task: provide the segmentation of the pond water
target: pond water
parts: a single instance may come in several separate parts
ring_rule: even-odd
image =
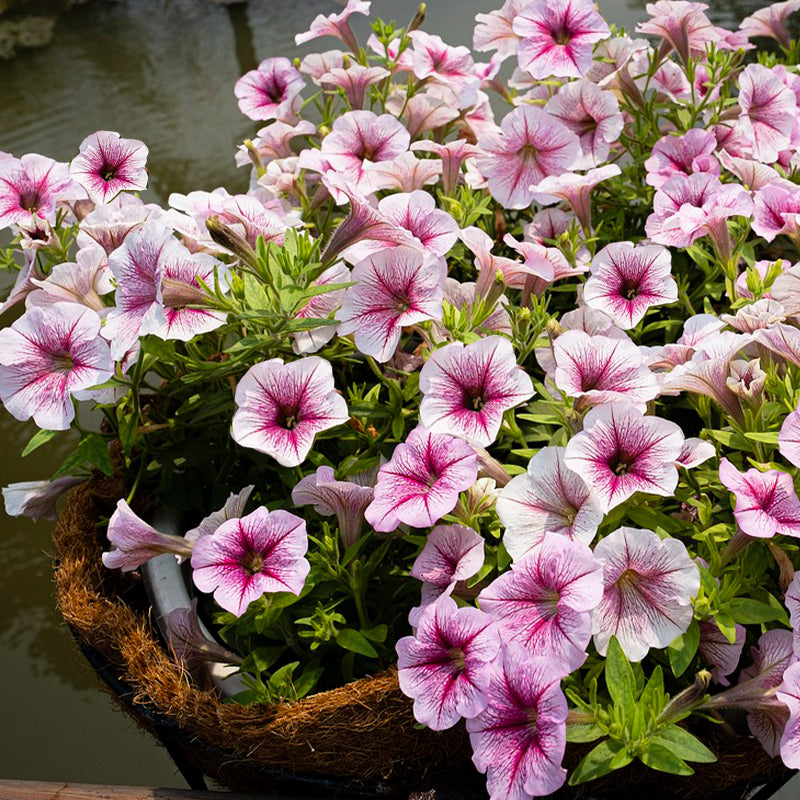
[[[255,0],[245,5],[223,5],[204,0],[97,0],[57,15],[52,42],[42,49],[20,51],[11,61],[0,61],[0,149],[16,154],[39,152],[61,160],[71,160],[84,136],[103,128],[145,141],[149,145],[150,198],[164,202],[170,193],[225,186],[230,190],[245,190],[247,175],[233,164],[234,147],[257,127],[239,114],[233,92],[235,79],[269,55],[300,56],[314,47],[295,48],[293,38],[319,13],[333,13],[341,7],[331,0]],[[50,576],[50,524],[9,518],[0,510],[3,557],[0,572],[0,657],[4,719],[0,731],[0,778],[185,787],[166,754],[117,711],[79,655],[55,607]],[[6,455],[0,459],[0,484],[47,477],[70,449],[67,441],[47,445],[23,461],[18,455],[36,428],[15,422],[0,408],[0,436]],[[475,13],[501,5],[490,0],[429,0],[426,29],[453,44],[470,44]],[[600,0],[600,8],[607,20],[632,28],[644,15],[644,0]],[[762,2],[713,2],[711,13],[716,23],[732,25]],[[373,0],[373,15],[407,21],[416,11],[417,0]],[[364,34],[367,24],[358,18],[356,32]]]

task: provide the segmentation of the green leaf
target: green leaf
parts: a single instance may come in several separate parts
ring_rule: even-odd
[[[736,633],[735,624],[733,618],[728,614],[720,612],[715,615],[714,619],[719,629],[730,643],[734,644],[736,640]]]
[[[652,743],[647,751],[639,755],[640,760],[647,766],[655,770],[674,774],[687,776],[694,774],[694,770],[679,757],[671,752],[671,750],[664,746],[656,743]]]
[[[83,437],[78,446],[78,452],[82,454],[83,458],[96,468],[108,476],[113,475],[113,468],[106,441],[104,437],[99,434],[93,433],[89,433]]]
[[[662,745],[677,757],[684,760],[705,763],[711,763],[717,760],[715,754],[704,745],[700,740],[683,728],[676,725],[671,725],[660,730],[651,738],[651,742]]]
[[[742,598],[738,597],[731,600],[727,607],[730,614],[734,621],[743,624],[757,624],[771,621],[779,619],[781,615],[781,611],[767,604],[748,598]]]
[[[338,632],[336,639],[338,645],[345,649],[361,655],[374,658],[379,655],[371,643],[365,638],[363,634],[356,630],[351,628],[344,628]]]
[[[386,624],[382,624],[377,626],[365,629],[361,628],[361,632],[364,637],[373,642],[379,643],[383,643],[386,639],[388,632],[388,628]]]
[[[589,723],[587,724],[568,724],[566,728],[566,738],[568,742],[577,743],[583,743],[592,742],[606,734],[596,723]]]
[[[633,670],[616,637],[612,637],[608,648],[605,665],[605,680],[608,691],[615,705],[621,709],[626,719],[632,719],[636,698],[636,684]]]
[[[657,716],[663,708],[664,704],[664,689],[663,672],[661,666],[657,665],[654,669],[643,690],[639,698],[638,705],[644,709],[652,710],[654,716]]]
[[[744,436],[749,439],[760,442],[772,445],[778,445],[778,431],[773,432],[745,432]]]
[[[39,430],[34,435],[27,443],[21,454],[23,458],[27,456],[41,446],[53,439],[61,431],[49,430]]]
[[[685,633],[679,636],[669,644],[667,649],[670,665],[673,673],[676,677],[680,677],[686,670],[692,662],[699,646],[700,636],[699,624],[694,619]]]
[[[617,754],[624,747],[618,742],[607,739],[600,743],[584,757],[569,777],[568,785],[574,786],[600,777],[607,774],[613,770],[612,763]]]

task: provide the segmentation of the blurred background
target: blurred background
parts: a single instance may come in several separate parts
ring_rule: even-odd
[[[307,30],[315,15],[335,13],[345,4],[329,0],[257,0],[232,5],[203,0],[92,0],[77,4],[0,0],[0,149],[18,156],[33,151],[68,162],[86,136],[102,128],[144,141],[150,149],[147,199],[165,203],[169,193],[224,186],[232,192],[247,190],[247,170],[235,168],[233,155],[237,144],[260,126],[240,115],[232,89],[237,78],[267,56],[294,56],[338,46],[334,40],[320,40],[296,49],[293,34]],[[166,753],[115,708],[76,649],[55,607],[51,577],[50,524],[6,517],[0,505],[0,672],[4,718],[0,730],[0,778],[159,786],[186,788]],[[18,455],[37,428],[14,421],[0,407],[0,484],[47,478],[70,450],[68,437],[59,437],[24,460]],[[503,0],[429,0],[425,30],[454,45],[471,45],[475,14],[499,7]],[[605,19],[630,30],[645,16],[645,0],[598,0]],[[736,28],[740,19],[766,3],[711,0],[709,14],[716,24]],[[417,10],[417,0],[372,0],[372,16],[407,23]],[[362,42],[368,33],[368,20],[358,15],[350,19]],[[780,800],[800,797],[800,785],[782,790]],[[0,273],[0,297],[8,286]]]

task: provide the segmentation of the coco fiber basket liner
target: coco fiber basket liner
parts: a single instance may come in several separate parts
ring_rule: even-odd
[[[462,726],[440,733],[416,728],[410,701],[400,692],[394,669],[288,704],[246,707],[223,702],[212,692],[196,688],[168,655],[150,618],[145,591],[136,576],[105,569],[100,557],[107,544],[100,520],[111,515],[118,499],[124,495],[124,481],[97,475],[72,491],[55,527],[54,540],[56,555],[55,572],[58,606],[85,652],[89,651],[134,695],[128,709],[146,727],[153,730],[155,720],[174,727],[182,754],[193,767],[233,790],[263,790],[275,782],[334,789],[345,795],[400,796],[415,788],[419,798],[484,797],[483,782],[470,764],[470,747]],[[556,797],[600,796],[634,798],[641,790],[649,798],[743,798],[765,781],[784,782],[791,774],[775,759],[769,758],[754,739],[728,736],[714,725],[704,739],[719,757],[717,763],[698,766],[696,777],[675,779],[634,765],[601,781],[559,792]],[[565,766],[577,764],[587,745],[568,746]]]

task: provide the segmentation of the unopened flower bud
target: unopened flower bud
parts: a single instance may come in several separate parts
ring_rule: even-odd
[[[409,24],[406,32],[411,32],[420,28],[424,22],[427,8],[425,3],[420,3],[416,13]]]
[[[246,138],[243,143],[247,151],[249,157],[260,176],[264,171],[264,165],[260,155],[253,142],[250,138]]]
[[[220,217],[213,216],[206,220],[206,226],[213,241],[234,254],[245,263],[251,266],[256,266],[256,256],[255,252],[248,242],[240,235],[227,225],[221,222]]]

